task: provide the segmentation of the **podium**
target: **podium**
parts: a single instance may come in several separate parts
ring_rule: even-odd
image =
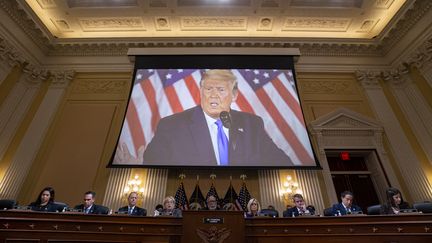
[[[219,242],[230,243],[237,243],[244,242],[245,238],[245,221],[243,212],[237,211],[183,211],[183,234],[181,242],[184,243],[196,242],[213,243]]]

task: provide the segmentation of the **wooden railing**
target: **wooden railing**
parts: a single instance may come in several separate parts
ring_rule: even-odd
[[[271,243],[294,242],[298,243],[331,242],[364,242],[368,243],[381,242],[405,242],[409,243],[426,242],[432,242],[432,215],[420,214],[377,216],[308,217],[288,218],[263,218],[243,219],[242,212],[233,212],[187,211],[183,212],[183,218],[161,217],[134,217],[123,215],[88,215],[76,213],[43,213],[24,211],[12,211],[0,211],[0,242],[96,242],[188,242],[222,242],[227,243],[234,242]]]

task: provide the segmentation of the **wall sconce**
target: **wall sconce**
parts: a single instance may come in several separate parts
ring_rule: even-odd
[[[127,197],[130,192],[137,192],[137,193],[139,197],[143,197],[144,189],[145,188],[141,186],[142,182],[139,178],[139,176],[137,175],[135,175],[134,179],[129,180],[127,183],[127,184],[124,189],[124,193],[126,197]]]
[[[282,194],[285,201],[289,202],[294,194],[301,194],[303,193],[301,189],[299,187],[298,183],[292,180],[292,178],[289,174],[286,178],[286,180],[283,184]]]

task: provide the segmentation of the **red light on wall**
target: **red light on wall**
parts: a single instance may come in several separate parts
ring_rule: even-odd
[[[345,152],[341,152],[340,155],[341,160],[345,161],[350,160],[350,156],[349,152],[343,151]]]

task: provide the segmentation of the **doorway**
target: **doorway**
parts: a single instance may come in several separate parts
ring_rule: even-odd
[[[381,191],[383,178],[376,178],[373,171],[378,166],[371,166],[370,158],[373,151],[343,151],[349,154],[349,158],[342,159],[340,155],[341,151],[331,150],[326,152],[327,158],[335,190],[338,196],[338,200],[340,201],[340,194],[344,191],[351,191],[354,195],[354,203],[362,208],[363,212],[366,213],[367,207],[378,204],[380,204],[380,197],[382,197]]]

